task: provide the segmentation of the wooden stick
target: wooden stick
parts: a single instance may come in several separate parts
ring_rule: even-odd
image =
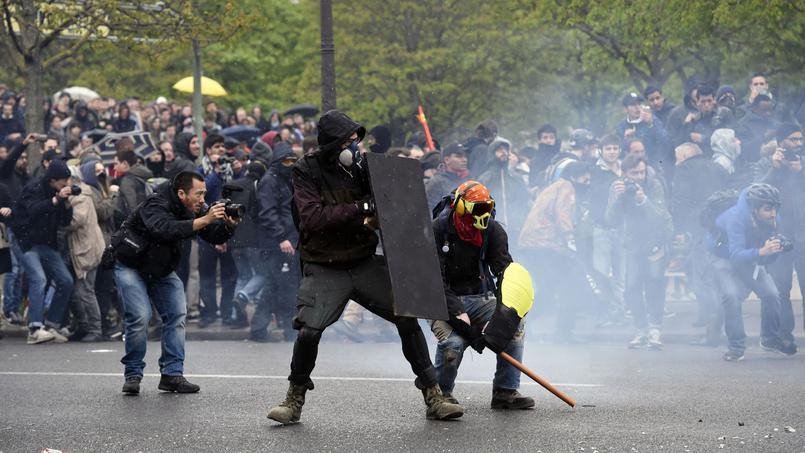
[[[499,356],[521,371],[522,373],[526,375],[570,406],[575,407],[576,403],[573,399],[558,389],[549,382],[536,374],[506,352],[500,352]]]

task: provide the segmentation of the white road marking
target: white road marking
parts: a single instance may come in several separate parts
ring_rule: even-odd
[[[14,371],[0,371],[0,376],[56,376],[79,377],[113,377],[122,378],[122,373],[75,372],[36,372]],[[366,377],[317,376],[313,376],[313,380],[332,381],[405,382],[410,383],[414,379],[410,378]],[[186,374],[185,376],[189,378],[214,379],[257,379],[280,380],[287,380],[287,376],[257,375],[208,374]],[[595,388],[604,386],[600,384],[573,383],[554,383],[555,386],[564,387]],[[492,381],[464,380],[457,380],[456,384],[479,385],[490,385]],[[523,380],[520,385],[535,386],[539,384]],[[160,377],[160,374],[150,373],[146,373],[145,377]]]

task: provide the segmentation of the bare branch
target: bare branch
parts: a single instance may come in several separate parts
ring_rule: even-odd
[[[13,44],[17,51],[22,57],[27,59],[28,55],[23,49],[17,38],[16,34],[14,32],[12,22],[11,23],[12,14],[10,10],[8,0],[3,0],[3,8],[5,19],[5,25],[7,29],[10,38]],[[22,24],[17,24],[21,26],[22,28]]]

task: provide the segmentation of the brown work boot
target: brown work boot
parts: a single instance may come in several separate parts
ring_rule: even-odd
[[[297,423],[300,419],[302,408],[304,404],[307,387],[298,385],[291,383],[287,392],[286,398],[283,402],[269,410],[267,417],[284,425]]]
[[[515,388],[515,390],[496,388],[493,391],[493,395],[491,403],[491,409],[511,409],[515,410],[520,409],[530,409],[535,406],[535,402],[532,398],[521,395]]]
[[[427,408],[426,415],[427,419],[446,420],[462,417],[464,411],[463,407],[456,403],[450,402],[450,400],[442,394],[437,386],[433,386],[422,390]]]

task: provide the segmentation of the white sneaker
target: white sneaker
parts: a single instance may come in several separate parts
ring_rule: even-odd
[[[53,334],[47,331],[43,328],[38,328],[33,332],[29,332],[27,339],[27,344],[33,345],[52,341],[56,338]]]
[[[629,342],[628,346],[630,349],[634,349],[646,347],[648,340],[645,331],[641,330],[637,332],[637,333],[633,339]]]
[[[661,349],[663,345],[661,341],[661,334],[659,328],[650,328],[648,332],[648,336],[647,340],[648,342],[648,346],[654,349]]]
[[[51,328],[52,327],[44,327],[44,329],[54,337],[53,340],[54,343],[64,343],[68,342],[68,337],[62,334],[59,330]]]

